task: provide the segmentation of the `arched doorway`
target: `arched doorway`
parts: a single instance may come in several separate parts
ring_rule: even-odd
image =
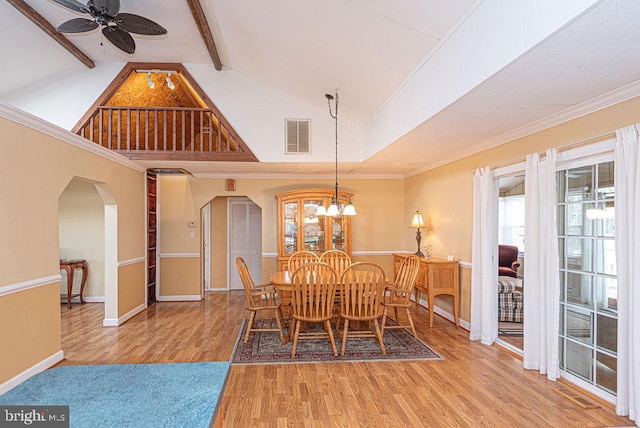
[[[117,207],[113,196],[105,184],[74,176],[58,199],[60,259],[85,259],[89,267],[84,292],[84,301],[91,303],[104,303],[104,325],[109,325],[108,319],[117,319]],[[73,282],[74,294],[80,293],[81,273],[78,269],[74,274]],[[66,274],[62,273],[61,294],[66,294],[67,280]],[[79,296],[72,300],[72,306],[80,300]]]

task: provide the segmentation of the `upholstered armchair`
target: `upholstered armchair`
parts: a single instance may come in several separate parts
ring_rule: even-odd
[[[499,245],[498,276],[504,276],[517,277],[517,270],[520,264],[517,260],[519,251],[517,246],[507,245]]]

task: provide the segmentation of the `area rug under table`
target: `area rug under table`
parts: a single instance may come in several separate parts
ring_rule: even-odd
[[[443,358],[422,341],[414,338],[409,331],[402,329],[393,329],[385,330],[383,338],[387,353],[383,356],[377,338],[352,338],[348,337],[344,356],[333,356],[329,339],[311,339],[299,340],[295,358],[290,358],[293,343],[282,344],[278,332],[252,332],[249,337],[248,343],[243,343],[248,321],[244,319],[231,360],[231,364],[271,364],[323,362],[368,361],[427,360],[442,360]],[[337,337],[334,333],[338,353],[340,355],[341,337]],[[273,320],[264,319],[257,321],[266,325]]]
[[[208,427],[214,417],[229,370],[229,362],[204,362],[198,363],[137,364],[86,366],[61,366],[41,372],[0,396],[0,405],[23,406],[69,406],[70,427],[138,427]]]

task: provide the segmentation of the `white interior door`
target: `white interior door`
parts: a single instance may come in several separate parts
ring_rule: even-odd
[[[228,205],[229,231],[229,279],[228,283],[231,290],[238,289],[242,289],[242,283],[238,274],[235,261],[238,256],[242,257],[247,264],[255,282],[259,285],[262,281],[262,253],[261,232],[262,219],[261,208],[248,198],[228,198]]]

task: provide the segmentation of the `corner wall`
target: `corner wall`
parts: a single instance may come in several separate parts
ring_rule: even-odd
[[[10,380],[20,375],[30,376],[47,367],[37,366],[48,358],[48,366],[62,359],[60,328],[58,198],[74,176],[104,184],[108,187],[118,205],[118,241],[117,256],[120,261],[144,257],[144,200],[144,172],[120,156],[103,157],[91,151],[94,147],[84,148],[87,142],[76,136],[6,105],[0,105],[0,214],[0,234],[2,241],[0,249],[0,338],[2,345],[0,356],[0,394]],[[127,283],[118,282],[118,288],[128,287],[144,289],[144,267],[135,278],[127,277]]]
[[[433,245],[433,256],[453,255],[470,266],[461,268],[461,318],[466,321],[470,321],[470,304],[471,282],[470,268],[472,249],[473,172],[477,168],[509,161],[524,161],[527,154],[543,151],[548,148],[558,147],[610,132],[612,136],[616,129],[640,122],[640,97],[627,101],[513,141],[406,179],[405,206],[405,217],[418,208],[426,215],[432,225],[426,236],[427,242]],[[448,301],[437,298],[436,305],[446,310],[450,307]],[[407,240],[404,247],[410,246],[411,242]]]

